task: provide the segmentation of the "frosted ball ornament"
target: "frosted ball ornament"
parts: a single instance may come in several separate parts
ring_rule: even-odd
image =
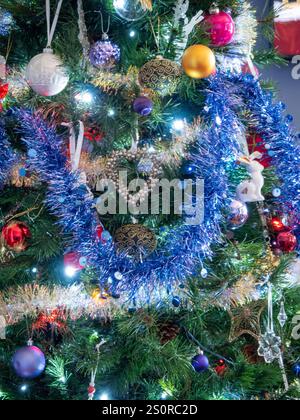
[[[146,15],[147,11],[147,9],[143,6],[141,1],[139,0],[114,0],[113,5],[115,9],[116,14],[123,19],[129,21],[137,21],[141,19]]]
[[[32,58],[27,67],[26,72],[26,80],[30,87],[38,94],[45,97],[49,97],[57,95],[65,89],[69,81],[69,77],[60,58],[54,54],[52,49],[46,48],[42,53]]]

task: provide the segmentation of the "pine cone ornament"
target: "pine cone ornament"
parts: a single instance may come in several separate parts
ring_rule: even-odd
[[[163,345],[175,339],[178,335],[180,331],[180,327],[176,324],[171,322],[167,322],[160,325],[159,330],[160,343]]]

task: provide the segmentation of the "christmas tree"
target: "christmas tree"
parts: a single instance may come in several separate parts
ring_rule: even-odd
[[[256,42],[259,31],[272,40],[274,15],[258,21],[248,0],[199,0],[84,0],[0,0],[0,231],[0,398],[16,400],[86,400],[90,399],[169,400],[237,400],[296,399],[300,397],[299,287],[300,277],[298,253],[300,240],[299,140],[291,128],[293,120],[277,97],[274,85],[260,76],[260,65],[285,62],[274,49],[256,50]]]

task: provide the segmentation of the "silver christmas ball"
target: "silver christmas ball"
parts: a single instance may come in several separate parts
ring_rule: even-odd
[[[139,0],[114,0],[113,3],[116,13],[123,19],[129,21],[137,21],[141,19],[146,15],[147,11],[147,9],[143,6],[141,1]]]
[[[29,85],[34,91],[42,96],[48,97],[56,95],[63,91],[67,85],[70,77],[67,74],[62,62],[59,57],[56,56],[51,49],[45,49],[43,53],[34,57],[29,63],[26,70],[26,79]]]
[[[237,200],[233,200],[230,206],[227,222],[230,229],[235,230],[240,228],[245,225],[249,217],[248,213],[248,209],[245,203],[243,203]]]

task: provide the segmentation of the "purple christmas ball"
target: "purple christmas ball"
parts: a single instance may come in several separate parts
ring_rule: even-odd
[[[109,68],[114,66],[120,59],[120,48],[114,43],[109,40],[96,41],[92,46],[90,50],[90,55],[89,53],[91,63],[94,67],[103,68],[101,67]]]
[[[137,113],[142,116],[146,116],[150,115],[153,109],[153,103],[149,98],[142,96],[137,98],[136,98],[133,103],[133,110]]]
[[[17,350],[13,357],[12,364],[13,368],[18,376],[25,379],[33,379],[41,375],[45,369],[46,365],[46,361],[44,353],[37,347],[33,346],[27,346]]]
[[[208,358],[203,354],[202,353],[197,355],[192,359],[192,365],[195,371],[199,373],[202,373],[208,370],[210,365],[209,362]]]

